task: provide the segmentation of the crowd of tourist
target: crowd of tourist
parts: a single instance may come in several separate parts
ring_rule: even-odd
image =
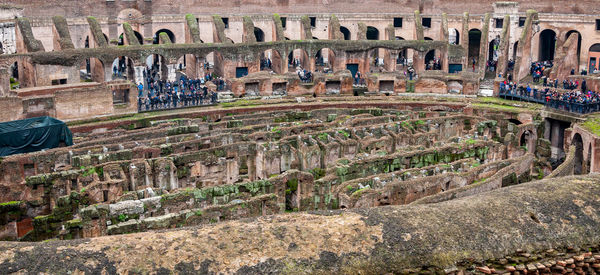
[[[207,82],[214,82],[217,87],[224,84],[223,78],[215,78],[211,73],[207,73],[204,77],[196,79],[191,79],[182,75],[178,81],[168,81],[159,79],[158,75],[159,71],[157,66],[144,69],[144,81],[146,85],[142,83],[138,83],[138,110],[143,111],[174,108],[212,104],[217,103],[217,93],[208,89]]]
[[[563,80],[561,86],[559,86],[560,81],[557,79],[549,79],[543,76],[543,88],[539,89],[530,85],[519,85],[507,79],[499,84],[499,91],[501,97],[516,99],[540,103],[552,108],[564,110],[569,112],[586,113],[600,111],[600,93],[592,90],[588,90],[586,80],[579,81],[577,80]],[[543,72],[551,64],[536,63],[532,64],[532,73]]]
[[[426,70],[441,70],[441,63],[439,58],[434,57],[433,59],[429,61],[426,65]]]
[[[534,82],[539,82],[540,79],[544,76],[544,72],[545,70],[553,67],[553,65],[552,61],[545,61],[543,62],[532,62],[531,66],[530,67],[530,73],[532,76]]]

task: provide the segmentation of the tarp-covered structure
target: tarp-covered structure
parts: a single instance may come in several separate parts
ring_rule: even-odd
[[[54,118],[45,116],[14,121],[0,123],[0,156],[6,156],[14,154],[25,153],[37,151],[44,149],[58,148],[61,143],[68,146],[72,145],[72,134],[65,123]]]

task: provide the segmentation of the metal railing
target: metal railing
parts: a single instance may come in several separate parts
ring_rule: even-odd
[[[592,102],[586,103],[572,102],[550,98],[551,93],[544,90],[532,89],[530,93],[524,87],[519,87],[511,90],[500,90],[499,97],[505,99],[536,103],[545,105],[546,107],[569,112],[581,114],[586,114],[600,111],[600,102]]]

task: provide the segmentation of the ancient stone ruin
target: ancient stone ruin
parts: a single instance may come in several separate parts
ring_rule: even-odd
[[[302,1],[179,3],[164,0],[51,2],[17,0],[0,6],[0,122],[48,115],[65,121],[73,135],[73,145],[0,157],[0,274],[42,273],[53,274],[302,274],[307,273],[330,274],[596,274],[600,269],[600,126],[595,91],[599,82],[595,43],[599,9],[590,1],[560,4],[564,10],[552,8],[558,1],[367,1],[366,5],[347,1]],[[578,84],[574,89],[549,87],[552,78]],[[581,101],[560,99],[565,95],[576,95]]]

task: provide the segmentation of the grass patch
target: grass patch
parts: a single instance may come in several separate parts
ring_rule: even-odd
[[[595,135],[600,136],[600,117],[591,117],[593,118],[588,118],[585,122],[581,124],[583,128],[591,132]]]

